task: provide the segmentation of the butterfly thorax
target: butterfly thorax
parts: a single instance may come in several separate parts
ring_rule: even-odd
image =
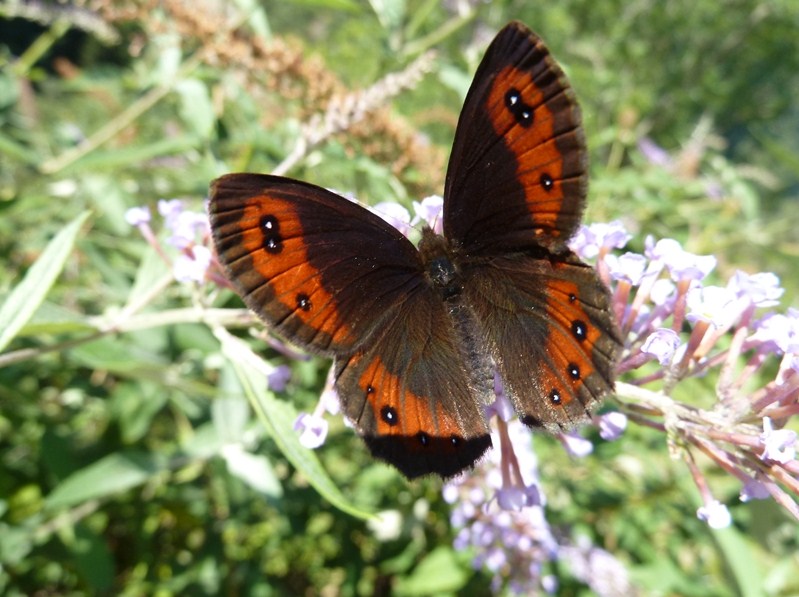
[[[462,283],[461,276],[454,257],[454,252],[450,243],[446,237],[435,233],[432,229],[425,227],[422,231],[422,237],[418,247],[425,270],[426,277],[433,286],[440,289],[445,300],[451,299],[459,295],[462,289]]]

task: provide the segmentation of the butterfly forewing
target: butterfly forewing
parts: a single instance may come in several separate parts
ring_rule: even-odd
[[[466,252],[502,252],[538,245],[549,247],[558,246],[571,236],[579,224],[584,203],[587,182],[585,141],[580,124],[579,110],[567,80],[540,39],[522,24],[515,22],[505,27],[490,45],[477,71],[460,116],[446,179],[444,221],[444,232],[447,237],[460,243]]]
[[[209,207],[212,229],[219,258],[246,304],[284,337],[314,351],[331,354],[347,353],[364,343],[404,297],[414,295],[424,284],[418,252],[402,234],[379,217],[360,206],[317,186],[279,177],[251,174],[229,174],[213,182]]]

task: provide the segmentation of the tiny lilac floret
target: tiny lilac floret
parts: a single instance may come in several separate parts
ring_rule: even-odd
[[[779,277],[772,273],[768,272],[763,272],[750,275],[738,269],[729,281],[727,285],[728,289],[739,297],[745,298],[757,307],[769,307],[778,305],[780,297],[784,294],[784,288],[781,287]]]
[[[137,206],[128,209],[125,213],[125,220],[129,225],[138,227],[139,226],[150,222],[151,218],[151,214],[149,208],[146,206]]]
[[[732,292],[726,288],[715,286],[706,287],[694,287],[689,291],[686,298],[688,312],[686,319],[692,323],[704,321],[717,328],[725,328],[732,324],[742,313],[742,304]]]
[[[684,250],[678,241],[671,239],[662,239],[655,242],[652,236],[648,236],[645,241],[646,248],[645,253],[650,260],[663,262],[669,270],[673,281],[690,280],[702,280],[715,268],[717,261],[713,255],[697,255]]]
[[[666,366],[671,363],[675,352],[680,344],[680,339],[678,334],[672,330],[667,328],[658,328],[649,335],[641,347],[641,352],[654,356],[658,361],[661,366]]]
[[[571,455],[580,458],[587,456],[593,452],[593,444],[587,439],[573,432],[561,433],[560,437],[564,446]]]
[[[769,346],[773,350],[784,354],[799,353],[799,309],[789,308],[787,314],[777,313],[769,313],[756,323],[756,331],[752,338]]]
[[[411,228],[410,225],[411,218],[409,213],[406,208],[394,202],[385,201],[375,205],[370,209],[375,213],[398,230],[406,237],[409,233]]]
[[[267,376],[267,384],[269,389],[276,392],[280,392],[285,390],[287,384],[291,377],[291,368],[286,365],[282,364],[275,367],[273,371]]]
[[[191,249],[191,255],[183,253],[177,256],[173,264],[173,275],[177,281],[185,283],[194,282],[201,283],[205,280],[205,276],[212,259],[211,251],[206,247],[198,245]]]
[[[413,206],[415,215],[412,221],[414,225],[422,221],[424,222],[437,233],[441,233],[443,228],[443,197],[436,195],[424,198],[421,202],[413,202]]]
[[[614,411],[600,415],[598,425],[600,437],[607,441],[613,441],[619,438],[623,433],[626,428],[628,420],[626,416],[622,412]]]
[[[758,500],[767,499],[770,495],[770,494],[766,486],[761,482],[754,479],[750,478],[744,485],[740,492],[739,498],[741,502],[748,502],[752,500]]]
[[[496,494],[497,503],[502,510],[520,511],[522,508],[526,506],[526,498],[524,490],[517,486],[512,486],[510,487],[502,488],[497,491]]]
[[[774,429],[770,417],[764,417],[763,422],[763,432],[760,436],[760,440],[764,448],[761,459],[765,461],[772,461],[784,464],[795,459],[796,453],[796,445],[797,434],[795,431],[786,429]]]
[[[665,278],[660,278],[653,283],[650,292],[650,298],[653,304],[657,306],[665,306],[670,301],[674,301],[676,286],[672,280]]]
[[[657,144],[650,137],[642,137],[637,144],[639,150],[646,160],[650,163],[657,166],[665,167],[669,166],[673,163],[673,159],[667,151]]]
[[[632,237],[619,219],[608,223],[594,223],[589,226],[581,225],[569,243],[570,248],[583,258],[590,259],[596,257],[601,249],[616,249],[624,247]]]
[[[494,394],[495,398],[493,403],[485,407],[485,413],[487,420],[496,415],[501,420],[507,422],[514,418],[515,414],[515,410],[505,392],[501,379],[495,371],[494,384]]]
[[[697,511],[697,517],[708,524],[712,529],[720,529],[729,527],[732,520],[728,508],[717,500],[713,500],[700,507]]]
[[[173,218],[177,217],[184,209],[183,201],[177,199],[165,200],[167,199],[162,199],[157,202],[157,208],[160,215],[168,222]]]
[[[297,418],[294,424],[294,430],[300,433],[299,440],[300,444],[309,449],[315,449],[324,444],[328,430],[328,423],[324,418],[307,413],[301,413]]]
[[[612,255],[607,255],[606,260],[612,279],[625,281],[634,286],[640,285],[646,271],[647,259],[643,255],[627,252],[620,256],[616,257]]]
[[[190,211],[182,211],[173,216],[169,216],[166,220],[166,225],[170,230],[172,234],[167,240],[169,244],[179,249],[184,249],[194,245],[197,241],[198,235],[202,235],[208,228],[209,224],[207,215],[203,213]]]

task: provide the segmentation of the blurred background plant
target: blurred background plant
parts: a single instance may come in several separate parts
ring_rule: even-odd
[[[785,288],[782,305],[796,304],[799,196],[799,7],[793,0],[697,2],[469,2],[320,0],[300,2],[89,1],[66,4],[6,1],[0,8],[0,252],[7,265],[0,275],[0,530],[0,591],[8,595],[82,593],[400,594],[485,593],[497,587],[491,567],[474,570],[437,479],[408,484],[394,471],[372,460],[356,436],[335,418],[323,450],[310,453],[291,429],[298,411],[312,410],[324,386],[328,361],[297,359],[269,340],[229,291],[174,280],[183,245],[174,227],[129,218],[131,208],[179,198],[182,213],[201,214],[210,179],[229,171],[281,172],[355,195],[366,204],[389,200],[405,204],[442,190],[446,159],[463,96],[486,44],[507,20],[520,19],[539,33],[568,73],[581,104],[593,163],[587,221],[621,220],[634,235],[628,247],[643,253],[645,236],[676,238],[691,252],[716,256],[715,283],[724,284],[737,269],[775,272]],[[736,504],[741,482],[701,459],[690,469],[671,459],[662,432],[633,424],[619,442],[597,442],[592,455],[577,461],[553,438],[536,436],[535,449],[549,526],[577,550],[587,542],[620,561],[643,594],[718,595],[799,594],[799,525],[771,499]],[[713,530],[695,516],[703,501],[695,481],[698,471],[732,512],[732,526]],[[601,589],[587,582],[581,568],[552,566],[544,572],[561,595]],[[715,379],[692,379],[681,398],[705,405]],[[206,230],[189,216],[189,232],[200,247]],[[777,362],[758,373],[762,385],[777,375]],[[275,368],[258,370],[251,346]]]

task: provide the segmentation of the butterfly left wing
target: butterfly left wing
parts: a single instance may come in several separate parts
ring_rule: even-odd
[[[419,292],[424,286],[423,269],[418,252],[411,242],[381,218],[359,205],[318,186],[276,176],[242,173],[223,176],[212,183],[209,211],[216,249],[230,279],[248,306],[283,337],[311,351],[331,356],[352,353],[380,328],[382,320],[390,314],[404,297]]]
[[[336,386],[343,410],[376,456],[391,463],[410,478],[432,473],[447,477],[473,465],[491,444],[481,407],[490,389],[490,371],[484,357],[470,351],[469,327],[452,319],[439,292],[428,281],[418,251],[400,232],[364,208],[317,186],[279,177],[251,174],[230,174],[213,182],[209,209],[216,248],[221,262],[246,304],[281,335],[307,349],[335,357]]]
[[[493,358],[507,393],[522,421],[530,427],[543,427],[553,433],[587,421],[588,414],[601,398],[613,389],[614,369],[621,347],[621,339],[611,313],[609,293],[590,266],[581,263],[575,255],[569,253],[560,256],[558,260],[538,259],[520,255],[492,258],[478,265],[474,264],[466,268],[464,290],[467,301],[475,312],[486,345]]]
[[[535,245],[550,248],[562,246],[578,227],[584,205],[587,186],[586,147],[578,107],[568,81],[540,38],[520,22],[510,22],[493,40],[477,70],[459,119],[446,176],[444,218],[444,235],[462,245],[466,253],[503,253]]]

